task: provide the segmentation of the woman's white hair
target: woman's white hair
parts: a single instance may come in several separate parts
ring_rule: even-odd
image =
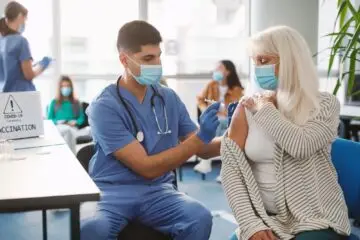
[[[250,42],[250,48],[251,56],[264,55],[274,55],[278,56],[280,60],[279,64],[277,98],[278,109],[291,121],[299,125],[303,125],[312,115],[317,113],[319,109],[319,81],[316,68],[309,48],[305,40],[298,31],[286,26],[279,26],[269,28],[253,36]]]

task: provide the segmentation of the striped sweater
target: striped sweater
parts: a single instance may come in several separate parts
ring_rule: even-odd
[[[267,216],[258,187],[245,154],[234,141],[226,137],[222,141],[221,147],[222,167],[221,173],[223,187],[231,208],[239,225],[237,232],[238,240],[247,240],[258,231],[270,229],[281,239],[293,239],[295,234],[305,231],[332,228],[338,233],[344,235],[350,235],[350,225],[347,210],[341,188],[338,183],[335,169],[331,162],[330,151],[331,142],[336,138],[339,121],[340,106],[337,98],[328,93],[320,93],[320,108],[319,113],[302,126],[296,125],[284,118],[274,105],[269,103],[253,116],[253,120],[274,139],[275,143],[274,156],[273,154],[277,180],[275,195],[275,200],[278,211],[277,216]]]

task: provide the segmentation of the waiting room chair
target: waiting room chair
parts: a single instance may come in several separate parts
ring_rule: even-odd
[[[93,140],[91,135],[83,135],[85,136],[80,136],[76,138],[76,143],[79,144],[84,144],[92,142],[92,140]],[[79,126],[79,129],[81,129],[89,126],[88,117],[86,113],[85,115],[85,119],[83,124]],[[89,105],[87,102],[81,102],[81,106],[84,112],[86,111],[86,110]]]
[[[360,153],[360,143],[344,139],[337,138],[332,145],[331,152],[331,158],[338,175],[338,181],[343,191],[350,218],[355,219],[354,225],[357,226],[360,220]],[[360,240],[360,238],[353,234],[347,240]],[[235,233],[230,237],[230,240],[237,240]]]
[[[145,240],[143,239],[150,240],[172,240],[169,236],[164,235],[164,234],[149,227],[137,222],[131,222],[119,233],[118,238],[120,240]],[[95,148],[94,144],[89,144],[80,149],[77,154],[77,157],[83,167],[87,172],[89,167],[89,163],[92,157],[95,153]],[[174,186],[177,188],[176,176],[175,174],[175,179]],[[175,172],[176,175],[176,171]]]

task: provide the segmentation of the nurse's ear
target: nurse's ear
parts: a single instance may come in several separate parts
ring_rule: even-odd
[[[125,68],[129,67],[128,66],[128,60],[127,56],[124,52],[120,52],[119,55],[119,59],[121,63],[124,67]]]

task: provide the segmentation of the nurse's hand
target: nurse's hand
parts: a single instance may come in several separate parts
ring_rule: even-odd
[[[42,69],[44,69],[48,68],[48,67],[50,64],[52,60],[50,57],[45,56],[38,64],[40,65]]]
[[[200,129],[197,134],[198,137],[206,144],[210,143],[214,137],[215,137],[217,128],[219,124],[218,116],[217,115],[219,110],[220,104],[219,102],[218,102],[211,105],[201,114],[200,119]]]

